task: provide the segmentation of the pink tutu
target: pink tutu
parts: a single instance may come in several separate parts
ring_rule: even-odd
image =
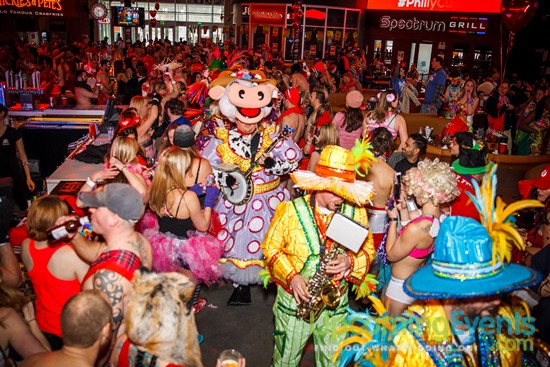
[[[140,231],[149,241],[151,245],[153,261],[152,270],[158,272],[169,272],[176,271],[182,267],[182,262],[188,265],[191,272],[196,278],[208,285],[218,280],[221,275],[221,270],[219,262],[224,250],[224,246],[222,242],[218,240],[210,234],[194,231],[188,231],[188,238],[185,239],[179,238],[170,233],[160,233],[157,218],[152,212],[147,211],[144,216],[140,224]]]

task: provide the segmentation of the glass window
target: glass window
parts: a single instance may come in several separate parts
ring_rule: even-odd
[[[387,40],[385,44],[384,57],[384,63],[387,64],[391,64],[392,57],[393,53],[393,41],[391,40]]]
[[[269,26],[254,26],[252,27],[253,35],[253,49],[257,49],[259,45],[266,44],[267,39],[267,36],[269,32]]]
[[[326,34],[326,38],[325,53],[324,57],[328,60],[336,60],[342,47],[343,38],[342,29],[338,29],[330,28],[332,29],[327,29]]]
[[[382,41],[380,40],[375,40],[374,43],[373,59],[380,59],[381,55],[382,47]]]
[[[356,30],[346,30],[345,33],[345,39],[344,44],[346,45],[350,45],[354,46],[358,44],[359,32]]]
[[[187,27],[185,26],[179,26],[177,27],[177,31],[178,39],[180,39],[187,40],[187,36],[186,31]]]
[[[416,62],[418,72],[423,75],[427,75],[429,72],[431,59],[432,49],[432,44],[420,43],[418,48],[418,52],[417,63]]]
[[[308,59],[321,58],[323,51],[324,31],[324,27],[306,27],[304,37],[304,54],[303,58]]]
[[[271,27],[270,40],[270,52],[272,53],[273,57],[277,57],[280,53],[282,50],[283,45],[282,44],[283,34],[284,28],[278,27]]]
[[[358,28],[359,20],[359,11],[355,11],[349,10],[347,11],[346,20],[346,28]]]
[[[416,49],[416,43],[412,43],[411,46],[409,62],[409,65],[414,64],[414,60]]]
[[[165,38],[167,38],[172,42],[174,42],[174,29],[171,27],[169,27],[164,29],[164,34]]]
[[[345,10],[335,9],[330,9],[328,10],[328,14],[327,25],[329,26],[338,27],[342,28],[344,24],[345,12]]]

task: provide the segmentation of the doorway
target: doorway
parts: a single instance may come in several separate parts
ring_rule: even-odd
[[[429,43],[419,43],[418,48],[417,64],[417,69],[423,81],[426,81],[428,77],[430,69],[432,50],[433,44]]]

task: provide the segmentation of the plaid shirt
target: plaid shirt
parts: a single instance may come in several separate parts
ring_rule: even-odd
[[[132,252],[127,250],[119,250],[106,251],[100,255],[91,265],[82,283],[95,274],[98,270],[106,269],[118,273],[129,281],[132,281],[134,272],[141,267],[142,263],[140,258]]]

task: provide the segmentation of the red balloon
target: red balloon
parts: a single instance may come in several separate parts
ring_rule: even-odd
[[[160,4],[158,3],[156,3],[154,4],[155,10],[159,10],[160,6]]]
[[[155,19],[150,19],[149,24],[154,27],[155,25],[156,27],[156,24],[157,20]]]
[[[501,7],[502,19],[507,28],[513,33],[515,33],[527,25],[535,14],[538,4],[536,0],[503,0]]]
[[[154,10],[150,10],[150,16],[153,18],[155,18],[157,14],[157,11]]]

